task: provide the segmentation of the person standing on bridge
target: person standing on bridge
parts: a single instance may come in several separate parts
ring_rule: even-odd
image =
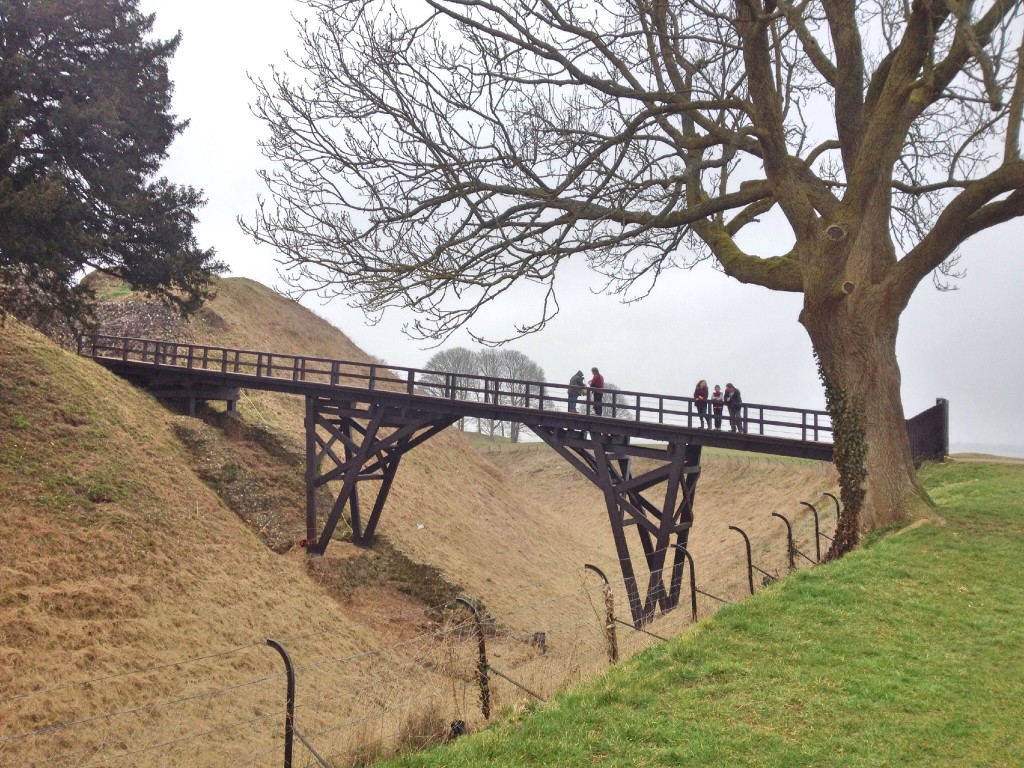
[[[742,420],[742,400],[740,391],[731,383],[727,383],[724,395],[724,403],[728,406],[730,419],[730,431],[740,433],[744,432],[744,428]]]
[[[709,391],[707,381],[702,379],[696,385],[693,397],[700,420],[700,424],[701,428],[711,428],[711,419],[707,415]]]
[[[568,390],[568,411],[571,413],[577,413],[577,403],[580,396],[586,388],[583,371],[579,369],[570,379]]]
[[[589,383],[590,388],[593,394],[594,413],[599,416],[602,415],[603,405],[603,391],[605,384],[604,378],[597,367],[592,367],[592,372],[593,376]]]
[[[723,400],[723,394],[720,385],[716,384],[710,398],[714,417],[715,429],[721,430],[722,426]]]

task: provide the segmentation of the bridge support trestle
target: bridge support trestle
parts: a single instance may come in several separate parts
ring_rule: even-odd
[[[587,432],[529,424],[529,428],[603,492],[634,625],[638,628],[650,623],[659,607],[663,613],[678,606],[685,560],[678,547],[686,547],[693,520],[693,502],[700,471],[701,445],[670,441],[663,447],[630,445],[628,437],[593,431]],[[633,564],[626,529],[635,526],[648,571],[643,595]],[[633,475],[633,458],[650,458],[656,465],[638,476]]]
[[[383,404],[378,402],[357,402],[328,397],[311,395],[306,397],[306,495],[307,547],[312,554],[323,554],[347,505],[354,543],[360,546],[370,546],[401,459],[405,453],[451,425],[459,417],[426,413],[417,408]],[[317,512],[317,492],[332,481],[340,481],[341,487],[321,527]],[[360,504],[359,483],[372,480],[378,483],[372,509],[364,521]]]

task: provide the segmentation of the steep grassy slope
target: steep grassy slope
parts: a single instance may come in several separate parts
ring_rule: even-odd
[[[170,709],[169,719],[105,718],[25,741],[6,741],[41,724],[63,723],[170,698],[186,697],[278,673],[281,662],[261,644],[264,637],[319,632],[324,652],[343,654],[375,645],[377,635],[334,609],[331,599],[307,578],[302,560],[277,557],[188,469],[185,452],[172,433],[173,417],[157,402],[84,359],[74,357],[41,336],[8,319],[0,338],[0,540],[0,685],[0,765],[26,765],[45,756],[47,765],[63,766],[62,753],[101,755],[104,743],[139,744],[180,734],[174,722],[204,719],[209,702],[202,698]],[[280,710],[279,679],[239,697],[221,696],[217,703],[217,719],[252,717]],[[229,649],[241,650],[197,667],[164,665]],[[129,670],[159,667],[146,675],[118,677]],[[107,682],[77,687],[74,682],[116,676]],[[32,695],[37,690],[63,688],[59,695]]]
[[[601,678],[557,697],[535,713],[440,749],[387,764],[425,768],[467,768],[485,765],[585,767],[592,766],[803,768],[1018,768],[1024,764],[1020,695],[1024,687],[1024,579],[1019,554],[1024,541],[1024,466],[954,463],[926,466],[921,478],[939,507],[945,524],[911,526],[897,535],[872,537],[863,549],[813,571],[806,571],[740,605],[727,607],[694,632],[639,655]]]
[[[445,719],[474,711],[472,636],[455,633],[439,644],[416,639],[437,631],[439,616],[422,610],[462,592],[482,601],[499,622],[493,649],[502,666],[523,662],[523,679],[546,693],[603,667],[602,624],[586,562],[601,564],[614,581],[618,570],[602,496],[542,445],[497,455],[480,453],[456,430],[447,430],[404,457],[379,529],[381,542],[369,553],[339,541],[313,562],[290,543],[303,536],[302,398],[251,391],[241,399],[241,422],[212,413],[206,423],[178,415],[89,362],[9,320],[0,337],[0,531],[0,691],[0,765],[80,765],[114,758],[112,765],[233,765],[255,753],[273,753],[283,701],[279,659],[262,642],[266,636],[284,637],[300,666],[303,726],[329,734],[371,712],[379,734],[421,714],[399,710],[429,691],[441,691]],[[835,485],[830,470],[818,464],[712,454],[706,456],[692,546],[702,586],[730,599],[744,595],[743,543],[726,525],[742,525],[755,541],[755,561],[771,573],[785,572],[783,529],[774,509],[797,519],[798,547],[812,553],[807,516],[796,503]],[[188,324],[136,295],[111,290],[103,311],[109,332],[354,360],[370,359],[343,334],[303,307],[247,279],[220,280],[218,297]],[[534,631],[545,631],[552,651],[544,657],[529,642]],[[19,734],[61,723],[72,723],[23,740]],[[390,649],[378,655],[350,655],[376,646]],[[702,596],[702,613],[719,604]],[[594,636],[581,644],[581,625]]]

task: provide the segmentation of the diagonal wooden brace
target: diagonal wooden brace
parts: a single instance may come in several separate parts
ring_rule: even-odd
[[[586,437],[577,431],[545,427],[530,423],[530,428],[560,455],[603,492],[634,624],[639,628],[652,620],[658,606],[664,613],[678,605],[682,579],[683,559],[678,555],[677,546],[686,546],[693,520],[692,505],[700,470],[701,446],[672,441],[661,449],[648,446],[632,446],[621,437],[591,431]],[[649,576],[643,596],[635,573],[625,529],[636,525]],[[660,462],[659,466],[636,477],[632,476],[630,458],[640,456]],[[656,502],[644,495],[664,486],[664,497]],[[666,567],[670,549],[675,553],[668,573]]]
[[[308,396],[306,400],[306,490],[307,546],[311,554],[324,554],[344,510],[348,506],[354,544],[370,547],[402,456],[407,452],[454,423],[458,416],[427,414],[417,409],[396,407],[379,403],[357,404],[321,396]],[[316,504],[317,490],[336,480],[341,480],[341,487],[321,528],[318,524]],[[368,480],[379,482],[370,516],[364,522],[360,505],[359,483]]]

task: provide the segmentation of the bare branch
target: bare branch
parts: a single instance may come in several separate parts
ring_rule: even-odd
[[[260,88],[255,110],[273,132],[262,148],[274,165],[263,175],[269,195],[245,230],[277,248],[295,289],[349,297],[373,316],[393,305],[417,310],[413,334],[442,339],[519,281],[536,282],[539,320],[518,323],[517,332],[536,330],[557,311],[556,278],[566,259],[582,259],[604,280],[603,289],[628,301],[643,296],[665,271],[712,258],[734,278],[782,290],[830,293],[833,276],[851,270],[870,282],[884,283],[904,252],[916,254],[902,270],[921,278],[913,264],[943,264],[918,249],[935,227],[948,228],[947,207],[953,199],[970,229],[1012,214],[1012,185],[965,208],[963,195],[1007,158],[1016,159],[1024,90],[1020,82],[1019,0],[983,0],[949,9],[945,0],[924,0],[901,7],[882,0],[738,0],[703,0],[677,5],[664,0],[430,0],[415,8],[382,0],[305,0],[317,16],[303,31],[303,56],[292,63],[304,80],[279,72]],[[748,253],[734,239],[768,221],[788,227],[789,251],[780,257],[766,239],[763,254]],[[995,91],[1013,95],[993,113]]]
[[[960,244],[973,235],[991,226],[1024,214],[1024,164],[1019,161],[1003,165],[991,174],[968,184],[946,207],[929,233],[897,264],[888,281],[890,293],[904,305],[918,283],[952,254]]]

